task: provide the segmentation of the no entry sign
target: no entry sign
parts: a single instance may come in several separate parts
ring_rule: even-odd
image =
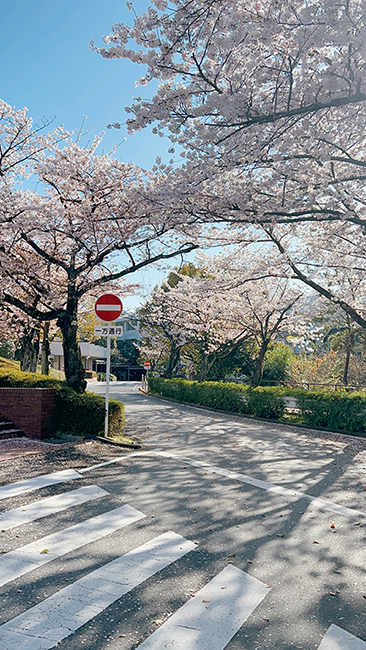
[[[150,368],[150,361],[146,360],[144,363],[144,367],[148,369]]]
[[[95,307],[95,311],[98,317],[102,320],[108,322],[116,320],[121,314],[123,306],[121,301],[119,297],[115,295],[111,294],[105,294],[96,300]]]

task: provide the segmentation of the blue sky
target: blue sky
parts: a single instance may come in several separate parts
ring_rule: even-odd
[[[29,109],[29,115],[38,123],[44,117],[54,120],[54,125],[62,124],[69,130],[79,129],[84,114],[88,116],[85,126],[91,138],[96,134],[106,130],[106,125],[112,122],[125,120],[124,107],[130,104],[133,96],[142,93],[134,87],[135,80],[144,72],[142,68],[125,60],[107,60],[89,49],[89,44],[92,39],[96,45],[102,45],[102,35],[109,33],[111,25],[116,22],[131,23],[133,16],[123,1],[69,0],[36,0],[32,2],[21,0],[2,0],[0,53],[1,57],[0,82],[1,98],[18,108],[25,106]],[[107,129],[103,145],[107,150],[122,142],[116,155],[127,162],[131,160],[143,167],[150,167],[157,156],[167,149],[168,141],[146,131],[129,137],[125,130],[117,131]],[[146,3],[137,1],[136,8],[142,11]],[[145,93],[152,93],[152,89],[145,89]]]
[[[110,0],[32,0],[2,0],[0,54],[0,95],[2,99],[17,108],[27,107],[32,118],[39,123],[43,118],[54,119],[53,126],[64,125],[67,130],[79,129],[85,114],[88,118],[84,124],[88,134],[85,139],[106,131],[103,146],[107,150],[120,143],[115,156],[127,162],[132,161],[144,168],[151,167],[157,155],[163,155],[169,146],[169,141],[155,136],[147,130],[130,137],[125,130],[106,130],[107,124],[118,121],[123,123],[126,117],[124,107],[130,105],[133,95],[151,96],[153,88],[135,89],[135,82],[143,73],[143,68],[125,60],[107,60],[89,49],[89,44],[92,39],[97,46],[102,46],[102,36],[109,33],[111,25],[117,22],[132,23],[133,15],[127,8],[124,1]],[[155,285],[166,274],[155,270],[146,270],[137,276],[128,276],[128,281],[139,281],[147,288]],[[147,2],[136,0],[135,7],[138,12],[142,12]],[[135,298],[125,300],[126,307],[132,307],[139,301]]]

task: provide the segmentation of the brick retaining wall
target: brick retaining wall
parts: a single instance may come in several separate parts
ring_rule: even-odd
[[[56,431],[56,390],[52,388],[6,388],[0,387],[0,414],[12,421],[14,425],[23,430],[27,437],[31,438],[40,439],[49,438],[53,436]]]

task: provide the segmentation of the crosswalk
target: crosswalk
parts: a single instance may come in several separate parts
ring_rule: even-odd
[[[0,515],[0,530],[7,530],[56,513],[61,511],[107,495],[109,493],[95,485],[87,486],[62,494],[46,498],[4,513]]]
[[[0,626],[0,650],[44,650],[52,648],[87,624],[118,600],[149,579],[196,549],[196,542],[185,538],[176,531],[168,530],[95,569],[32,606]],[[230,563],[209,581],[205,586],[179,608],[138,646],[138,650],[223,650],[271,591],[271,587]],[[147,521],[147,514],[139,511],[128,503],[41,538],[0,556],[0,587],[53,561],[103,538],[114,535],[141,520]],[[89,485],[36,501],[0,514],[1,531],[14,529],[45,517],[109,496],[108,492],[95,485]],[[46,487],[82,478],[82,474],[71,470],[66,470],[0,487],[0,499],[17,496]],[[336,625],[330,625],[316,650],[366,650],[366,643]]]

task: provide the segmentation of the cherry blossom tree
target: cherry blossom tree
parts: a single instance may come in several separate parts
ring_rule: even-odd
[[[230,225],[233,240],[248,237],[248,224],[263,226],[296,277],[329,300],[337,303],[351,318],[364,327],[363,297],[348,300],[345,289],[350,273],[342,283],[344,294],[309,270],[330,264],[330,275],[340,274],[347,241],[347,261],[363,258],[366,227],[365,158],[366,81],[364,73],[366,62],[365,14],[363,0],[345,0],[337,4],[330,0],[294,1],[262,0],[243,3],[233,0],[174,0],[170,5],[164,0],[155,0],[141,16],[136,16],[131,27],[116,23],[99,53],[106,58],[127,58],[147,68],[139,83],[144,86],[152,80],[159,80],[159,88],[150,100],[138,98],[128,112],[127,125],[131,132],[152,124],[159,135],[169,134],[172,159],[165,172],[177,202],[198,219]],[[298,266],[298,253],[293,256],[300,230],[297,224],[305,224],[301,232],[301,248],[312,251],[305,273],[304,256]],[[323,248],[314,248],[320,225]],[[361,275],[356,263],[352,265],[354,283]],[[330,254],[336,247],[339,251],[337,268]],[[184,162],[177,170],[174,156],[180,153]]]
[[[62,332],[67,383],[80,392],[85,388],[84,375],[77,339],[78,303],[83,297],[123,279],[128,275],[155,262],[189,252],[198,246],[193,240],[189,241],[189,217],[177,208],[172,212],[169,202],[160,200],[161,175],[144,173],[133,164],[125,164],[108,155],[97,155],[96,150],[100,142],[98,137],[91,145],[83,148],[69,139],[59,147],[53,137],[45,142],[47,156],[25,152],[26,166],[31,164],[38,183],[38,193],[7,186],[0,200],[2,239],[0,249],[0,300],[19,309],[32,318],[43,323],[55,319]]]
[[[277,226],[263,227],[261,231],[280,254],[280,260],[277,268],[279,273],[298,280],[328,301],[331,307],[340,309],[359,326],[366,329],[366,312],[365,308],[366,288],[366,276],[365,263],[366,253],[364,235],[361,227],[342,221],[337,223],[302,225],[292,226],[291,229]]]
[[[261,143],[272,139],[281,140],[285,132],[301,118],[330,109],[362,103],[366,100],[364,70],[366,45],[364,7],[360,0],[352,0],[335,4],[330,0],[283,2],[276,0],[249,1],[244,4],[234,0],[192,0],[173,0],[168,7],[166,0],[155,0],[141,16],[136,16],[132,27],[116,23],[104,40],[107,47],[98,51],[106,58],[126,58],[146,66],[147,70],[139,83],[145,85],[154,78],[162,82],[151,101],[138,99],[130,110],[134,117],[128,122],[131,129],[141,128],[156,121],[159,129],[168,128],[173,139],[193,149],[231,141],[228,147],[232,149],[246,138],[245,133],[251,130],[250,144],[255,133]]]
[[[127,58],[146,67],[146,71],[139,83],[144,86],[154,79],[159,81],[158,90],[150,100],[138,98],[127,111],[133,116],[126,122],[131,132],[156,123],[155,131],[161,135],[168,133],[172,143],[183,147],[187,162],[184,171],[201,184],[224,173],[231,175],[227,193],[216,212],[244,220],[310,217],[337,218],[347,210],[338,187],[349,188],[358,166],[362,172],[364,150],[366,34],[363,0],[347,0],[336,4],[331,0],[296,1],[252,0],[244,4],[235,0],[193,0],[174,0],[170,5],[164,0],[155,0],[141,16],[136,16],[131,27],[117,23],[105,38],[106,47],[98,50],[105,58]]]
[[[174,274],[178,281],[155,292],[153,299],[144,306],[142,319],[149,318],[150,333],[157,335],[164,331],[166,344],[173,356],[179,347],[182,356],[187,357],[191,354],[197,369],[197,377],[200,382],[204,380],[215,361],[230,354],[245,340],[255,340],[258,350],[255,370],[252,380],[254,386],[259,385],[263,372],[264,359],[270,343],[282,332],[303,336],[306,329],[306,319],[302,311],[304,307],[301,291],[287,280],[260,276],[263,255],[258,255],[258,269],[255,270],[254,260],[245,255],[232,253],[228,255],[222,255],[211,258],[200,254],[198,266],[200,273],[193,276]],[[177,353],[174,357],[175,365],[179,357]]]
[[[153,295],[149,301],[138,312],[142,342],[139,347],[142,356],[145,356],[151,363],[151,370],[157,369],[159,365],[164,364],[164,378],[171,378],[177,365],[182,347],[187,344],[188,340],[185,332],[180,329],[178,324],[174,322],[174,317],[171,312],[171,305],[166,295],[168,288],[155,290]]]

